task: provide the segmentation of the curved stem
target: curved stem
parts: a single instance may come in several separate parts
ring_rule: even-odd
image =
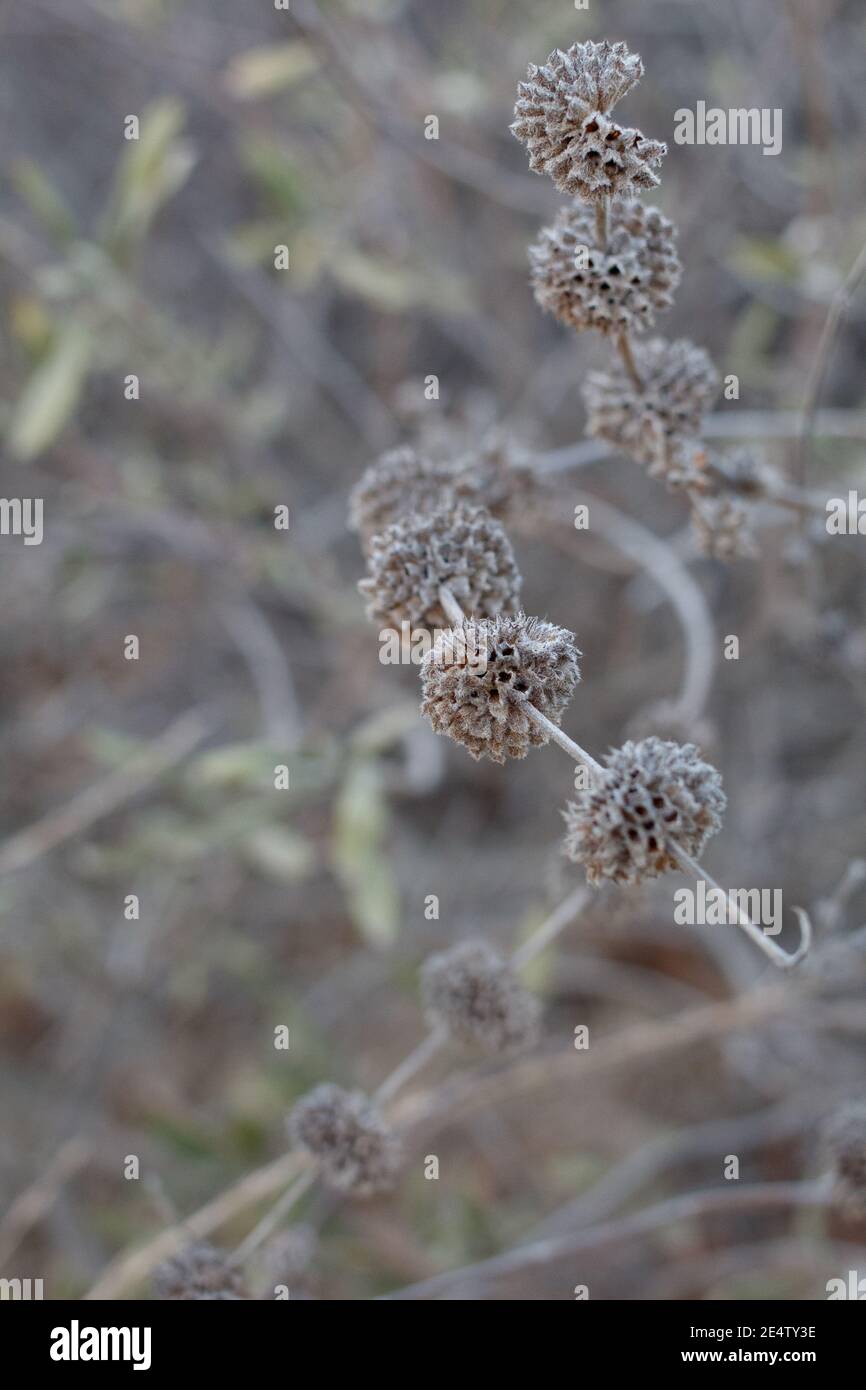
[[[768,938],[764,932],[743,912],[728,890],[723,889],[702,866],[672,841],[669,846],[671,852],[684,870],[697,881],[703,880],[713,888],[724,894],[729,907],[735,911],[737,924],[778,968],[789,969],[801,961],[810,949],[812,937],[811,921],[804,909],[797,907],[793,909],[798,918],[801,936],[800,944],[794,953],[789,954]]]

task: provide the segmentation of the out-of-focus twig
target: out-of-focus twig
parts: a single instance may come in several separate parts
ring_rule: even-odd
[[[181,715],[163,733],[106,778],[81,792],[64,806],[8,838],[0,847],[0,876],[28,866],[59,845],[79,834],[130,800],[187,757],[213,728],[214,720],[199,708]]]
[[[82,1169],[89,1159],[93,1150],[92,1142],[79,1135],[63,1142],[46,1169],[23,1191],[13,1200],[0,1222],[0,1270],[4,1266],[26,1235],[49,1212],[63,1186]]]

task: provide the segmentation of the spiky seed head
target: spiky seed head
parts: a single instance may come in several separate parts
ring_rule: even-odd
[[[403,517],[372,538],[368,554],[368,575],[358,586],[367,601],[368,618],[398,628],[404,620],[414,628],[447,626],[448,621],[440,601],[440,588],[446,585],[466,612],[482,618],[516,610],[522,581],[509,539],[502,527],[485,508],[463,505],[442,507],[426,515]]]
[[[241,1272],[229,1262],[225,1253],[206,1243],[198,1242],[190,1245],[158,1266],[154,1272],[155,1291],[160,1299],[175,1301],[211,1301],[240,1300],[247,1297]]]
[[[349,527],[360,534],[364,541],[381,532],[402,515],[432,511],[449,499],[454,479],[453,467],[440,460],[434,463],[406,445],[387,452],[367,468],[349,495]]]
[[[467,624],[441,633],[421,664],[422,710],[435,731],[465,746],[474,758],[487,757],[498,763],[525,756],[531,747],[547,743],[547,735],[525,714],[527,702],[558,725],[579,679],[579,653],[572,633],[540,619],[520,614]]]
[[[642,383],[639,388],[622,364],[608,371],[590,372],[583,390],[588,416],[586,433],[605,440],[640,462],[653,466],[654,471],[665,472],[664,451],[681,440],[697,437],[700,433],[704,415],[712,401],[718,385],[717,374],[706,352],[689,341],[655,338],[639,345],[635,353],[636,364]]]
[[[621,885],[632,885],[679,867],[671,851],[674,844],[695,858],[700,856],[709,838],[720,828],[726,800],[718,770],[702,760],[696,747],[650,737],[635,743],[630,741],[607,755],[603,772],[594,774],[590,786],[567,806],[564,850],[570,859],[584,866],[590,884],[611,880]]]
[[[549,174],[558,189],[591,203],[614,196],[629,197],[660,182],[654,171],[668,150],[664,143],[647,139],[639,131],[612,120],[608,114],[615,103],[641,78],[643,67],[639,56],[628,53],[624,44],[575,43],[568,51],[555,50],[544,65],[529,64],[527,81],[519,83],[512,134],[527,146],[532,171]]]
[[[431,956],[421,969],[422,995],[431,1026],[442,1026],[452,1039],[490,1055],[523,1050],[532,1046],[537,1039],[540,1011],[538,1000],[524,988],[508,964],[491,945],[481,940],[466,940],[446,951]]]
[[[315,1282],[311,1275],[311,1266],[318,1250],[319,1242],[317,1233],[312,1226],[296,1225],[274,1235],[263,1249],[261,1258],[262,1284],[265,1298],[273,1298],[275,1290],[282,1285],[287,1288],[291,1299],[307,1299]]]
[[[712,496],[693,496],[691,517],[698,550],[705,556],[725,561],[754,557],[757,552],[756,538],[752,526],[751,509],[747,503],[726,495]]]
[[[487,507],[494,516],[508,518],[516,508],[522,509],[533,501],[539,492],[539,479],[530,462],[528,451],[510,430],[499,427],[492,427],[482,433],[479,443],[457,460],[454,466],[461,492],[461,498]]]
[[[288,1128],[290,1139],[308,1151],[318,1161],[324,1180],[335,1189],[360,1197],[370,1196],[393,1187],[402,1159],[402,1146],[398,1136],[386,1122],[373,1102],[360,1091],[348,1091],[332,1083],[325,1083],[315,1088],[296,1103],[289,1117]]]
[[[598,247],[594,213],[579,202],[562,209],[552,227],[543,229],[538,242],[529,249],[532,282],[537,303],[566,325],[580,331],[593,328],[604,334],[639,331],[653,324],[655,311],[667,309],[673,304],[672,292],[680,280],[681,269],[675,246],[675,228],[655,207],[646,207],[641,203],[616,201],[610,209],[607,247]]]

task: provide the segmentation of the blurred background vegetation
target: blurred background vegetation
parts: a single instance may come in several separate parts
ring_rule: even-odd
[[[492,422],[525,445],[555,481],[562,526],[515,536],[528,608],[576,630],[586,663],[566,727],[596,752],[615,742],[646,703],[677,691],[683,635],[654,582],[571,522],[579,483],[663,537],[701,585],[718,635],[739,634],[742,659],[717,665],[709,711],[732,809],[708,861],[723,883],[784,887],[786,901],[811,905],[828,894],[866,843],[862,767],[866,656],[863,542],[768,514],[758,560],[730,568],[694,558],[681,502],[620,458],[586,458],[578,476],[555,463],[583,434],[579,380],[605,349],[566,334],[537,310],[527,284],[526,246],[559,203],[508,132],[516,84],[529,62],[582,38],[624,38],[647,66],[626,114],[649,135],[672,142],[675,110],[696,105],[782,107],[784,152],[670,145],[657,202],[678,224],[685,279],[661,332],[692,337],[741,380],[741,399],[712,418],[714,436],[760,444],[783,473],[796,476],[793,425],[829,308],[866,238],[863,59],[866,17],[860,0],[593,0],[584,12],[564,0],[293,0],[288,14],[257,0],[35,0],[1,5],[0,410],[3,496],[44,498],[43,545],[0,539],[2,830],[0,896],[0,1192],[4,1207],[49,1175],[36,1219],[14,1206],[0,1232],[0,1274],[44,1276],[48,1297],[81,1294],[116,1251],[159,1230],[166,1198],[183,1215],[282,1150],[282,1120],[294,1097],[322,1077],[372,1088],[420,1033],[414,968],[429,950],[472,930],[509,946],[576,880],[557,849],[571,772],[553,748],[506,769],[476,764],[435,738],[417,716],[417,672],[382,666],[354,586],[363,562],[345,523],[348,488],[381,449],[413,437],[423,411],[441,411],[462,454]],[[425,1182],[416,1161],[394,1200],[320,1214],[319,1293],[326,1298],[362,1298],[503,1249],[641,1145],[695,1124],[798,1104],[800,1120],[743,1162],[751,1178],[810,1172],[815,1114],[863,1080],[862,1016],[839,1037],[798,1020],[739,1049],[716,1045],[599,1082],[530,1095],[425,1139],[445,1162],[447,1181]],[[604,1032],[745,986],[763,969],[746,943],[673,927],[669,883],[636,897],[607,894],[533,977],[549,998],[545,1047],[567,1048],[576,1022]],[[855,1230],[790,1232],[778,1219],[610,1253],[593,1270],[598,1297],[818,1297]],[[865,312],[855,296],[827,364],[821,405],[833,409],[808,452],[807,486],[831,496],[863,484]],[[717,1163],[688,1155],[649,1184],[657,1195],[718,1179]],[[771,1252],[720,1278],[707,1255],[749,1238]],[[571,1297],[573,1270],[534,1272],[517,1297]],[[862,925],[866,895],[853,893],[838,930]],[[143,1182],[123,1180],[125,1155],[140,1155]],[[420,381],[438,375],[443,399],[425,404]],[[291,791],[274,791],[274,764],[290,766]],[[279,1023],[291,1025],[290,1053],[272,1047]],[[290,506],[290,532],[274,530],[276,506]],[[440,920],[425,920],[424,897],[440,895]],[[140,660],[123,659],[126,635],[139,636]],[[439,116],[440,140],[423,139],[427,115]],[[273,269],[279,244],[290,248],[290,271]],[[123,915],[129,894],[140,896],[140,920]],[[139,117],[139,140],[123,139],[128,115]]]

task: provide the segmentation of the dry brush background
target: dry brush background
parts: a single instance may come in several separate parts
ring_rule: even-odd
[[[680,689],[688,658],[730,809],[706,865],[726,885],[776,888],[814,913],[817,948],[797,979],[780,979],[735,929],[674,926],[671,878],[633,894],[604,890],[529,975],[546,1000],[543,1045],[531,1058],[473,1068],[452,1056],[427,1071],[397,1108],[410,1133],[410,1164],[394,1196],[350,1205],[310,1195],[303,1216],[321,1229],[311,1289],[323,1299],[370,1298],[513,1251],[501,1267],[455,1275],[421,1297],[563,1299],[588,1280],[593,1298],[823,1298],[826,1279],[863,1264],[866,1224],[795,1200],[733,1210],[732,1188],[807,1180],[822,1171],[817,1127],[836,1103],[863,1092],[866,884],[848,867],[866,851],[863,766],[866,653],[863,537],[827,537],[822,518],[763,508],[757,559],[728,566],[696,556],[682,503],[629,461],[584,443],[579,382],[605,349],[541,316],[528,287],[526,247],[560,202],[508,133],[517,81],[553,48],[586,38],[624,38],[647,67],[628,114],[670,146],[656,202],[679,226],[684,279],[660,331],[702,342],[742,390],[711,417],[713,438],[760,445],[784,476],[823,499],[863,485],[865,298],[839,295],[866,239],[863,66],[866,17],[858,0],[595,0],[581,13],[564,0],[294,0],[287,16],[266,0],[36,0],[1,4],[0,409],[3,496],[45,498],[44,544],[0,537],[2,832],[0,870],[0,1276],[45,1277],[47,1297],[82,1296],[114,1258],[246,1181],[248,1201],[218,1206],[214,1238],[236,1245],[260,1211],[293,1099],[324,1077],[371,1090],[422,1034],[415,970],[427,953],[470,932],[512,947],[580,880],[559,849],[572,770],[552,747],[503,768],[472,761],[420,721],[416,669],[383,666],[355,586],[363,560],[345,521],[348,489],[380,450],[448,422],[448,447],[468,454],[492,422],[527,447],[547,493],[544,521],[527,510],[511,526],[528,608],[576,631],[584,676],[563,726],[598,754]],[[783,108],[784,152],[673,145],[673,112],[696,104]],[[796,431],[829,312],[839,320],[822,359],[820,406],[801,475]],[[573,530],[573,506],[588,494],[604,503],[588,533]],[[438,375],[443,400],[425,404],[418,382]],[[724,1155],[740,1155],[740,1184],[722,1182]],[[290,765],[291,792],[273,790],[274,764]],[[521,1260],[518,1245],[550,1235],[555,1243]],[[272,527],[277,504],[292,508],[288,536]],[[590,1052],[573,1051],[575,1025],[590,1025]],[[290,246],[291,271],[273,270],[275,244]],[[422,1158],[439,1155],[441,1180],[424,1181]],[[127,114],[140,114],[141,140],[123,141]],[[722,660],[724,635],[740,637],[740,660]],[[273,1049],[276,1025],[291,1026],[291,1051]],[[124,1156],[135,1154],[143,1180],[123,1180]],[[427,114],[440,116],[440,141],[423,140]],[[141,400],[123,399],[127,374],[140,376]],[[124,919],[126,895],[140,895],[140,921]],[[122,659],[128,633],[141,641],[139,662]],[[426,895],[440,897],[439,921],[425,919]]]

